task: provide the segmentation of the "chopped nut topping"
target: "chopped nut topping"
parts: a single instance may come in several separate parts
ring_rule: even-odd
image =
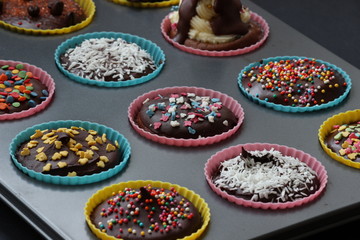
[[[109,143],[106,147],[106,151],[111,152],[111,151],[115,151],[116,149],[117,148],[113,145]]]
[[[109,160],[107,156],[100,156],[100,160],[104,162],[105,163],[109,162]]]
[[[65,162],[58,162],[57,165],[59,168],[62,168],[67,166],[67,163]]]
[[[42,153],[37,154],[35,158],[37,160],[43,162],[41,161],[46,161],[48,159],[45,153],[44,152],[40,152]]]
[[[30,155],[30,151],[29,148],[23,148],[23,149],[20,154],[22,155],[20,156],[25,156]]]
[[[52,166],[51,163],[47,163],[43,168],[43,172],[50,171]]]
[[[78,163],[82,164],[80,165],[84,165],[90,160],[86,158],[80,158],[78,161]]]
[[[68,175],[66,176],[77,176],[77,174],[74,170],[73,172],[68,172]]]
[[[97,164],[98,167],[103,168],[105,167],[105,163],[102,161],[98,161]]]

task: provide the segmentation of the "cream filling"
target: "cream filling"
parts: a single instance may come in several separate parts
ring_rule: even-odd
[[[213,9],[214,0],[199,0],[196,10],[197,15],[192,18],[190,24],[190,30],[188,34],[190,39],[202,42],[214,44],[224,43],[232,41],[238,36],[236,35],[215,35],[211,28],[210,21],[213,17],[217,15]],[[242,22],[248,22],[250,19],[250,13],[248,9],[244,9],[240,14]],[[174,11],[176,12],[171,13],[169,17],[171,24],[177,23],[179,19],[179,15],[178,11]]]

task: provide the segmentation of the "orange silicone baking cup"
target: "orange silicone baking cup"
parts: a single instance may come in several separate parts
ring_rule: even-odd
[[[0,21],[0,26],[12,31],[23,34],[36,35],[57,35],[64,34],[76,31],[85,27],[90,24],[94,17],[96,8],[94,2],[91,0],[73,0],[78,3],[85,13],[87,17],[86,19],[79,23],[78,24],[63,28],[53,29],[35,29],[23,28],[12,25],[7,23],[3,21]]]
[[[115,240],[116,238],[108,235],[97,228],[90,220],[90,216],[94,208],[111,196],[113,192],[117,192],[126,188],[132,188],[137,189],[144,186],[149,185],[153,187],[168,189],[174,188],[177,192],[186,198],[197,208],[201,215],[203,223],[201,227],[195,232],[190,235],[185,237],[177,240],[194,240],[200,237],[200,235],[204,232],[208,225],[210,220],[210,210],[207,203],[199,195],[192,191],[184,187],[174,184],[168,182],[145,180],[139,180],[135,181],[121,182],[120,183],[111,185],[102,189],[98,191],[90,197],[85,206],[84,211],[85,217],[87,224],[92,232],[100,239],[105,240]]]
[[[155,2],[133,2],[126,0],[111,0],[112,2],[123,5],[131,7],[144,8],[157,8],[166,7],[174,5],[177,5],[179,2],[179,0],[171,0]]]
[[[360,163],[352,161],[343,157],[337,153],[334,152],[326,145],[325,140],[326,136],[333,130],[333,126],[336,125],[349,124],[355,122],[360,121],[360,109],[356,109],[356,110],[347,111],[347,112],[340,113],[329,118],[320,126],[318,134],[319,141],[324,151],[332,158],[348,166],[355,168],[360,168]]]

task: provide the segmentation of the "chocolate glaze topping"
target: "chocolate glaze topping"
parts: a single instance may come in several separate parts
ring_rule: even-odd
[[[235,34],[242,35],[248,32],[249,25],[242,22],[240,17],[240,13],[242,9],[242,5],[240,0],[216,0],[214,6],[214,10],[218,15],[211,19],[210,24],[215,35]],[[177,26],[178,31],[176,36],[174,37],[174,41],[178,42],[182,45],[188,37],[188,33],[190,29],[190,22],[192,18],[196,15],[196,7],[199,0],[184,0],[181,4],[179,10],[179,20]]]
[[[118,192],[101,203],[92,211],[90,218],[93,224],[108,235],[127,240],[174,240],[186,237],[197,231],[201,227],[202,221],[200,213],[190,201],[181,195],[174,189],[165,189],[145,186],[138,189],[127,188]]]

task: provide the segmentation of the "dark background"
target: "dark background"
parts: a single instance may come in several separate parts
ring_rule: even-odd
[[[273,0],[252,0],[253,2],[284,22],[345,60],[356,67],[360,69],[360,63],[359,59],[360,51],[360,32],[359,28],[360,22],[360,0],[345,0],[341,1],[335,0]],[[39,240],[43,239],[31,225],[27,223],[14,211],[8,207],[6,203],[0,201],[0,240],[18,239]],[[315,239],[325,237],[329,235],[341,233],[343,239],[355,239],[357,226],[360,224],[359,220],[344,221],[340,218],[343,222],[337,226],[313,234],[312,236],[306,237],[306,239]],[[8,31],[1,28],[0,31]],[[18,232],[13,230],[18,228]]]

